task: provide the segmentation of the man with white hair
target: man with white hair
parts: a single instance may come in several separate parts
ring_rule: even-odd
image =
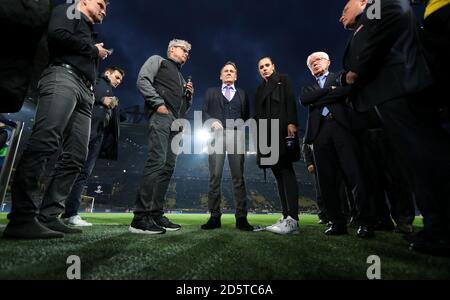
[[[174,224],[164,216],[164,199],[176,164],[177,154],[172,151],[172,141],[180,133],[171,129],[171,125],[176,119],[183,118],[192,104],[194,90],[192,82],[186,83],[180,71],[181,67],[188,61],[191,46],[187,41],[174,39],[169,43],[167,55],[168,60],[156,55],[149,58],[140,71],[137,82],[137,86],[145,101],[145,105],[149,115],[149,153],[140,190],[137,195],[134,218],[129,231],[136,234],[163,234],[167,231],[176,231],[181,229],[180,225]]]
[[[315,159],[320,188],[328,219],[333,225],[325,231],[326,235],[340,235],[347,234],[347,222],[342,212],[336,177],[341,169],[347,187],[353,194],[358,211],[356,220],[359,225],[358,236],[362,238],[369,238],[374,236],[373,229],[373,212],[367,195],[363,172],[360,161],[361,156],[359,147],[353,132],[357,119],[353,111],[345,102],[350,89],[346,87],[339,87],[341,75],[329,72],[331,62],[328,55],[323,52],[317,52],[310,55],[307,60],[307,65],[315,79],[315,83],[303,89],[301,99],[302,104],[309,107],[309,119],[305,139],[305,143],[313,145]],[[325,101],[330,103],[324,105]]]

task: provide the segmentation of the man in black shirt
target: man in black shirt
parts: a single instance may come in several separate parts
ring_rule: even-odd
[[[8,217],[10,222],[4,232],[4,237],[26,239],[62,238],[64,234],[81,233],[81,230],[71,228],[63,224],[57,217],[60,212],[76,178],[82,168],[87,156],[92,106],[94,102],[93,87],[99,57],[104,60],[110,53],[100,44],[96,44],[94,40],[93,23],[101,23],[106,14],[106,6],[109,0],[80,0],[75,7],[68,5],[60,5],[53,10],[48,29],[48,36],[50,55],[50,65],[42,74],[39,86],[40,96],[33,130],[26,149],[18,165],[12,188],[12,209]],[[36,196],[40,189],[40,177],[44,174],[46,162],[62,147],[62,151],[47,187],[41,204]]]
[[[181,225],[172,223],[164,214],[164,200],[174,171],[179,150],[173,141],[180,132],[172,131],[172,125],[176,120],[184,117],[192,105],[194,90],[193,83],[185,81],[181,72],[182,66],[188,61],[191,44],[183,40],[174,39],[169,43],[166,60],[158,55],[151,56],[142,67],[138,76],[137,86],[145,101],[145,105],[150,114],[149,123],[149,153],[141,186],[136,198],[136,207],[134,211],[134,218],[129,229],[130,233],[147,235],[156,234],[164,234],[168,231],[176,231],[181,229]]]

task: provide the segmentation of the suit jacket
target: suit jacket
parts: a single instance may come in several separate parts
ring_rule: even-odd
[[[348,45],[344,58],[344,69],[359,74],[351,99],[357,111],[369,111],[375,106],[391,100],[406,97],[424,90],[432,84],[431,74],[426,62],[419,37],[418,25],[409,0],[382,0],[381,5],[381,19],[370,20],[367,16],[367,8],[361,16],[352,38]]]
[[[309,86],[304,87],[302,91],[301,100],[300,98],[302,104],[309,107],[309,114],[307,127],[305,137],[305,143],[312,144],[318,135],[320,130],[320,126],[322,121],[322,113],[325,106],[327,107],[337,122],[344,127],[350,130],[362,127],[362,122],[358,117],[351,107],[347,105],[345,101],[352,90],[350,87],[339,87],[342,73],[335,74],[330,72],[325,83],[324,88],[321,88],[317,82]],[[333,90],[332,86],[338,87]]]
[[[119,107],[115,107],[113,110],[106,108],[103,104],[103,97],[114,97],[113,88],[109,80],[105,77],[100,77],[97,81],[95,89],[95,101],[92,113],[91,132],[90,140],[94,139],[100,135],[104,135],[102,146],[100,153],[99,158],[110,160],[118,160],[118,144],[120,132],[120,122],[123,118],[120,113]]]
[[[300,156],[300,147],[296,148],[294,152],[289,152],[286,143],[287,130],[289,123],[298,127],[298,119],[296,103],[292,83],[288,76],[276,73],[274,73],[267,82],[263,81],[258,88],[255,97],[255,117],[256,121],[262,120],[279,119],[280,128],[279,139],[278,141],[270,141],[271,131],[270,125],[267,131],[267,135],[270,143],[278,142],[280,147],[280,159],[285,160],[297,161]],[[261,153],[258,146],[258,157],[261,157]],[[259,125],[258,127],[258,133],[260,130]]]
[[[224,103],[222,90],[219,86],[215,88],[209,88],[206,92],[204,99],[203,108],[203,120],[204,122],[211,119],[215,119],[221,123],[224,118]],[[242,102],[242,106],[241,119],[245,121],[249,119],[250,115],[249,108],[249,100],[247,95],[243,89],[237,87],[237,94],[241,98]],[[225,127],[226,124],[221,124]]]

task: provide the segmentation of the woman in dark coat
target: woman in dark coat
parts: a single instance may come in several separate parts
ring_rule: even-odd
[[[258,68],[263,80],[256,93],[255,104],[256,119],[258,123],[258,163],[261,168],[270,168],[272,171],[277,181],[278,189],[283,211],[283,218],[277,223],[267,228],[267,230],[275,233],[282,234],[297,233],[299,228],[298,221],[298,189],[296,177],[292,162],[298,161],[300,157],[300,148],[298,145],[297,128],[298,122],[296,103],[291,81],[286,75],[282,75],[275,72],[275,66],[270,57],[265,57],[260,60],[258,64]],[[278,143],[279,149],[279,160],[268,161],[267,158],[275,154],[264,155],[261,146],[267,145],[273,150],[277,148],[275,143]],[[263,142],[260,136],[266,136],[268,143]],[[271,121],[279,120],[279,125],[275,126]],[[279,136],[273,142],[272,139],[277,135]],[[264,127],[264,123],[269,124]]]

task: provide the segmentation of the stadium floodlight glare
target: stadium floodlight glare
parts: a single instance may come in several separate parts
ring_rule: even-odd
[[[195,135],[197,140],[202,143],[206,143],[210,140],[212,136],[211,133],[204,129],[197,131],[197,134]]]

